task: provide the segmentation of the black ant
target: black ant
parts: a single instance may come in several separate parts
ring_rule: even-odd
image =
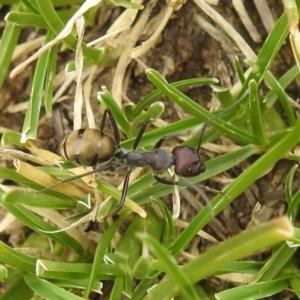
[[[240,99],[217,115],[211,118],[205,122],[202,128],[197,148],[196,149],[188,146],[177,146],[172,151],[172,155],[165,150],[160,148],[165,138],[159,140],[151,151],[140,151],[136,150],[147,126],[147,122],[143,122],[142,126],[133,144],[132,150],[128,151],[120,147],[120,136],[117,124],[110,108],[106,108],[101,122],[100,129],[89,128],[76,130],[64,139],[61,145],[61,152],[64,158],[79,165],[86,166],[95,166],[100,165],[93,170],[82,174],[70,177],[40,191],[44,192],[51,189],[56,186],[100,171],[107,170],[113,171],[127,167],[127,174],[125,178],[121,198],[117,210],[122,208],[126,198],[130,175],[133,170],[137,167],[150,167],[155,174],[161,173],[174,165],[174,173],[180,177],[193,177],[203,173],[206,169],[205,164],[200,155],[200,148],[205,130],[209,123],[224,114],[243,100],[248,95],[249,91],[246,91]],[[175,185],[200,188],[217,193],[223,193],[220,191],[214,190],[201,185],[194,185],[186,181],[170,181],[154,175],[155,180],[162,184],[169,185]],[[114,138],[104,132],[104,128],[107,116],[110,118],[114,134]],[[113,164],[111,163],[114,158],[118,161]]]

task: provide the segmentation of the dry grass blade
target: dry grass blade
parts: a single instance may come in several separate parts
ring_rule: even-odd
[[[243,1],[239,0],[233,0],[232,2],[235,9],[244,25],[252,39],[257,43],[261,42],[261,37],[257,29],[256,28],[247,12],[247,10],[245,9]]]

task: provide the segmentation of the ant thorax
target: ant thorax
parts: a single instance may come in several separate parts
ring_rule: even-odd
[[[149,151],[144,152],[133,150],[128,152],[125,157],[125,161],[130,167],[146,166],[150,167],[153,171],[159,173],[164,171],[173,165],[175,161],[173,157],[165,150],[160,148]]]

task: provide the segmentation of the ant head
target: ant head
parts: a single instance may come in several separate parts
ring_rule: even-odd
[[[205,164],[202,160],[200,156],[200,155],[196,149],[186,146],[178,146],[173,149],[172,153],[175,159],[175,166],[174,170],[175,174],[176,174],[183,177],[193,177],[198,175],[202,173],[206,170]]]

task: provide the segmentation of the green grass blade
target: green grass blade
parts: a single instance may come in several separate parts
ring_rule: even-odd
[[[298,190],[294,196],[293,197],[290,204],[289,205],[288,210],[288,214],[294,221],[297,217],[298,211],[299,211],[300,195],[300,189],[298,189]]]
[[[278,219],[245,231],[202,254],[190,262],[183,266],[181,271],[194,283],[199,281],[204,278],[213,274],[217,270],[223,267],[229,263],[250,255],[261,249],[267,248],[292,237],[294,233],[293,227],[286,217],[283,217]],[[175,279],[171,277],[167,277],[159,283],[144,300],[169,298],[178,294],[178,285]]]
[[[148,69],[146,72],[147,77],[151,80],[154,85],[159,89],[168,97],[192,115],[201,119],[205,116],[206,120],[207,120],[214,116],[184,94],[166,82],[166,81],[157,71]],[[256,139],[252,136],[225,122],[221,119],[216,119],[210,123],[215,126],[225,134],[226,134],[231,138],[246,143],[257,143]]]
[[[112,287],[111,293],[109,299],[110,300],[118,300],[122,298],[122,294],[124,285],[124,277],[117,277],[114,282],[113,289]]]
[[[113,114],[118,125],[127,136],[130,136],[130,125],[124,114],[113,98],[109,91],[108,91],[106,87],[102,87],[102,91],[97,93],[97,97],[101,104],[105,107],[109,107],[111,110]]]
[[[16,11],[9,13],[6,17],[6,22],[10,24],[12,24],[23,27],[32,26],[39,28],[48,29],[48,26],[44,19],[39,15],[34,13],[24,12],[17,12]]]
[[[295,124],[296,119],[295,114],[290,102],[287,94],[284,90],[284,87],[280,85],[280,84],[271,74],[267,73],[265,75],[265,79],[267,80],[270,85],[272,89],[276,94],[285,112],[290,124],[293,125]]]
[[[251,284],[244,286],[234,288],[218,293],[216,296],[218,300],[238,300],[242,299],[245,300],[266,299],[269,295],[274,295],[286,289],[289,285],[289,281],[285,279],[283,280],[278,280],[265,282],[261,283]]]
[[[103,262],[103,259],[107,249],[111,242],[113,236],[127,217],[127,214],[123,214],[106,232],[102,235],[98,243],[98,245],[95,253],[93,265],[88,283],[84,292],[83,298],[88,298],[89,295],[96,278],[97,273],[100,266]]]
[[[295,276],[291,278],[290,279],[290,283],[291,287],[293,290],[293,291],[298,298],[300,298],[300,280],[298,275]]]
[[[20,271],[27,272],[35,272],[36,264],[36,258],[30,256],[19,252],[13,249],[2,242],[0,240],[0,261],[5,264]]]
[[[190,300],[195,299],[193,300],[198,300],[198,297],[196,291],[193,286],[188,277],[184,274],[176,263],[173,257],[170,256],[166,249],[162,247],[158,241],[149,235],[143,234],[136,235],[144,242],[147,244],[150,250],[160,261],[166,271],[168,275],[172,277],[176,283],[177,286],[181,291],[185,299]],[[162,299],[164,298],[159,298]]]
[[[235,58],[235,65],[239,79],[242,84],[245,84],[243,83],[247,80],[246,79],[244,75],[243,69],[241,65],[238,57],[236,55]]]
[[[22,28],[13,24],[6,24],[2,35],[0,47],[0,88],[2,88],[3,83],[6,77],[9,66],[11,62],[11,59],[18,41],[20,35],[21,29]],[[19,8],[19,4],[18,6],[17,4],[12,6],[11,11],[18,10]]]
[[[285,195],[288,205],[290,206],[292,201],[293,195],[292,190],[292,186],[296,170],[298,169],[298,165],[296,163],[290,170],[286,178],[285,187]]]
[[[175,230],[172,217],[170,212],[169,210],[163,201],[158,198],[153,198],[152,200],[159,208],[165,222],[163,230],[162,242],[165,243],[169,244],[170,242],[174,242],[175,234]],[[155,226],[150,226],[153,227]]]
[[[278,80],[278,84],[277,84],[276,83],[275,90],[277,85],[284,90],[288,86],[299,76],[300,72],[298,66],[295,66],[291,68]],[[274,89],[273,91],[274,85],[272,89],[272,90],[269,91],[266,96],[266,108],[268,109],[273,106],[278,97],[277,95],[279,92],[278,90],[276,94]]]
[[[219,81],[217,79],[211,78],[193,78],[191,79],[184,80],[172,83],[169,84],[175,88],[177,88],[184,87],[194,85],[210,85],[217,84]],[[132,113],[133,114],[133,118],[138,116],[142,111],[148,105],[157,98],[163,95],[162,91],[158,89],[153,91],[146,96],[142,99],[139,102],[136,106]]]
[[[46,73],[47,67],[45,67],[47,62],[48,52],[44,52],[38,59],[34,75],[32,88],[31,95],[29,102],[29,106],[26,113],[25,118],[23,125],[22,133],[21,142],[25,142],[29,139],[35,139],[36,137],[38,126],[41,105]],[[49,41],[52,35],[50,31],[47,34],[46,42]]]
[[[201,120],[195,117],[191,117],[191,118],[184,119],[167,125],[163,127],[152,130],[145,133],[139,143],[139,148],[148,147],[146,146],[151,146],[151,149],[153,149],[153,145],[160,139],[164,137],[171,136],[175,136],[180,134],[185,133],[194,128],[201,122]],[[135,137],[126,140],[120,144],[126,149],[132,149],[133,144],[135,140]]]
[[[33,292],[28,286],[24,280],[25,279],[21,276],[20,276],[13,281],[11,283],[3,293],[0,297],[1,300],[11,300],[20,299],[20,295],[22,295],[22,300],[27,300],[33,299],[34,294]]]
[[[250,117],[252,130],[252,134],[259,140],[260,144],[264,146],[268,144],[268,140],[265,134],[263,123],[261,118],[260,103],[258,96],[258,88],[256,83],[253,79],[249,82],[250,96],[249,94],[250,101],[249,99],[250,107],[249,106],[250,113]]]
[[[131,298],[136,300],[140,300],[143,299],[148,290],[157,283],[157,279],[155,278],[150,278],[152,279],[147,279],[141,280],[136,288],[133,293]]]
[[[57,56],[58,46],[57,48],[57,45],[53,47],[48,51],[47,64],[48,66],[46,75],[45,88],[45,96],[44,94],[45,102],[45,107],[46,113],[50,116],[52,112],[52,103],[54,86],[54,82],[56,70]]]
[[[240,96],[247,90],[250,80],[255,80],[259,85],[262,80],[265,73],[268,69],[271,64],[278,53],[279,50],[285,41],[288,35],[288,27],[286,14],[283,14],[277,21],[275,25],[269,35],[267,39],[264,43],[261,49],[253,66],[252,65],[253,70],[250,75],[247,79],[243,86],[243,88],[240,93]]]
[[[25,281],[32,290],[38,295],[46,299],[55,300],[77,300],[81,299],[82,300],[82,298],[65,290],[50,282],[39,278],[30,274],[24,274],[24,279]]]
[[[28,10],[29,11],[35,13],[33,14],[38,14],[38,12],[35,8],[30,2],[30,0],[20,0],[20,1]]]
[[[265,73],[268,69],[271,64],[285,41],[288,35],[288,27],[286,14],[283,14],[279,19],[263,45],[256,59],[255,63],[250,63],[253,70],[251,74],[248,77],[239,95],[240,96],[247,90],[249,82],[253,79],[259,85],[264,77],[268,80],[270,78],[274,82],[271,74],[265,75]],[[281,103],[283,107],[291,125],[294,125],[296,120],[292,109],[290,103],[284,100]],[[282,97],[278,99],[283,99]]]
[[[41,233],[43,235],[71,249],[80,255],[85,256],[86,252],[83,248],[81,244],[76,240],[65,232],[56,232],[54,233],[52,232],[58,230],[46,222],[41,218],[20,205],[16,205],[8,204],[4,201],[1,202],[4,208],[15,216],[19,220],[31,229]]]
[[[229,89],[225,88],[222,87],[222,88],[214,86],[212,86],[213,92],[215,92],[218,99],[224,108],[227,108],[235,103],[235,100],[232,94]],[[231,111],[230,109],[230,113],[234,113],[235,111],[235,109],[233,107]],[[238,107],[237,105],[236,109]]]
[[[89,279],[92,268],[92,264],[90,263],[65,262],[59,261],[53,261],[42,259],[38,259],[38,266],[36,267],[36,271],[38,275],[44,278],[63,279]],[[103,275],[112,277],[117,276],[124,276],[124,271],[118,266],[110,264],[102,263],[100,267],[97,270],[97,279]]]
[[[43,17],[36,12],[37,13],[11,11],[5,18],[6,22],[23,27],[33,26],[34,27],[45,29],[50,29],[47,23]],[[57,15],[61,18],[62,22],[65,23],[70,19],[75,12],[73,9],[67,9],[69,10],[65,10],[57,11]]]
[[[249,261],[236,261],[238,262],[234,262],[230,263],[224,267],[220,270],[221,274],[225,273],[234,273],[232,272],[238,273],[251,274],[255,274],[262,268],[264,264],[263,262]]]
[[[258,282],[266,282],[270,281],[276,277],[283,269],[286,264],[291,258],[293,256],[297,249],[296,248],[292,248],[287,245],[287,243],[283,243],[272,255],[267,261],[263,267],[255,276],[253,280],[253,283]]]
[[[15,189],[7,193],[2,201],[9,204],[22,204],[27,206],[44,208],[53,209],[74,209],[76,206],[76,202],[72,200],[61,198],[55,197],[26,190]]]

